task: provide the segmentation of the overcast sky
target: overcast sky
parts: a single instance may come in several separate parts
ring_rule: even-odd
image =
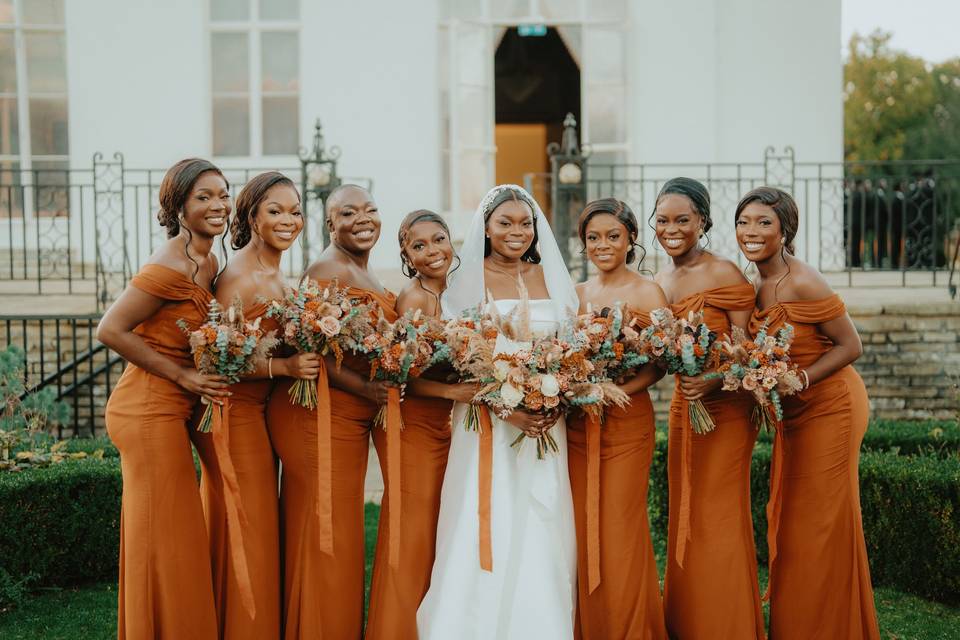
[[[842,0],[842,39],[844,54],[851,34],[855,32],[865,35],[877,28],[893,33],[892,46],[933,62],[941,62],[947,59],[960,56],[960,0]]]

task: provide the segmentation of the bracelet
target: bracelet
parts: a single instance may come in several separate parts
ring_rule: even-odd
[[[272,362],[273,358],[271,357],[269,358],[268,359],[268,374],[270,379],[273,379],[272,368]]]
[[[804,383],[803,390],[805,390],[809,388],[810,384],[809,376],[806,370],[801,370],[800,372],[802,375],[804,379]]]

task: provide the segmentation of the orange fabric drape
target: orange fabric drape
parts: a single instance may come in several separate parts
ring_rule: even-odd
[[[388,399],[384,427],[386,432],[387,464],[387,485],[388,497],[392,508],[389,513],[390,534],[389,539],[389,564],[394,570],[399,567],[401,532],[400,524],[402,511],[401,500],[401,462],[400,457],[402,418],[400,408],[400,393],[398,388],[389,388],[388,393]]]
[[[860,510],[858,468],[860,443],[866,430],[869,413],[867,394],[861,378],[852,367],[847,366],[798,394],[783,399],[784,419],[775,439],[771,472],[771,499],[767,506],[770,571],[770,635],[779,639],[820,637],[879,638]],[[819,300],[778,303],[753,315],[750,329],[754,333],[766,322],[768,332],[775,332],[787,322],[795,328],[790,357],[801,368],[808,367],[833,346],[829,338],[818,330],[818,325],[843,316],[847,312],[840,298],[836,294]]]
[[[216,639],[218,635],[211,565],[199,489],[190,446],[190,419],[199,398],[173,383],[129,363],[108,400],[105,417],[108,434],[120,453],[123,482],[123,492],[120,528],[120,567],[118,597],[118,639],[148,638],[175,639],[188,637]],[[203,323],[211,295],[185,275],[161,265],[148,264],[132,280],[130,285],[168,302],[154,315],[133,330],[153,349],[185,366],[192,366],[187,337],[175,324],[181,318],[193,329]]]
[[[668,552],[664,588],[664,609],[667,631],[672,638],[764,638],[764,627],[758,582],[750,503],[750,461],[757,433],[751,421],[752,400],[746,395],[717,391],[705,397],[702,402],[716,424],[716,430],[705,434],[693,433],[689,423],[689,407],[676,388],[670,410],[668,455],[669,501]],[[754,307],[754,288],[746,284],[707,290],[687,297],[670,306],[677,316],[702,310],[707,326],[720,335],[730,332],[727,310],[748,310]]]
[[[280,631],[280,569],[277,464],[268,436],[265,417],[266,401],[275,382],[268,379],[245,379],[231,386],[232,396],[222,410],[229,421],[224,440],[218,440],[216,422],[212,433],[193,435],[202,466],[201,493],[209,537],[214,577],[214,589],[221,636],[241,640],[277,636]],[[261,328],[266,332],[279,329],[276,320],[263,317],[268,305],[258,303],[244,310],[247,321],[261,317]],[[255,616],[246,608],[241,590],[242,565],[246,566],[255,606]],[[241,527],[238,509],[228,503],[240,504],[247,516]],[[242,531],[243,540],[240,544],[234,540],[235,531]],[[224,468],[234,468],[232,480]],[[235,557],[242,550],[241,558]]]
[[[417,640],[416,612],[429,587],[435,553],[437,520],[439,516],[440,496],[451,438],[450,424],[452,401],[408,394],[400,405],[404,429],[400,433],[402,448],[399,463],[402,468],[403,517],[396,525],[393,516],[393,498],[388,493],[381,504],[379,532],[370,593],[370,604],[365,636],[369,640]],[[389,541],[402,540],[402,553],[397,567],[390,562]],[[380,451],[390,447],[385,441],[389,434],[375,428],[373,435]],[[397,465],[388,464],[385,480],[388,488]],[[394,526],[400,527],[399,535],[394,534]]]
[[[282,622],[284,640],[315,638],[357,638],[362,635],[363,619],[364,558],[363,497],[371,425],[378,407],[368,400],[327,385],[318,385],[321,406],[330,412],[329,438],[325,435],[321,410],[310,411],[291,403],[287,393],[293,381],[288,379],[279,382],[268,403],[267,422],[272,444],[282,462],[281,495],[280,503],[283,587]],[[349,287],[349,295],[379,305],[389,321],[395,319],[395,296]],[[365,378],[370,374],[366,357],[347,355],[343,364]],[[330,535],[326,538],[320,514],[329,495]]]
[[[575,520],[578,540],[588,540],[587,546],[578,544],[578,596],[576,637],[587,640],[613,638],[666,639],[658,575],[649,526],[647,496],[655,443],[654,410],[647,391],[632,395],[630,404],[622,408],[609,407],[605,409],[603,421],[596,430],[584,414],[574,415],[568,422],[568,459]],[[591,519],[596,516],[597,548],[590,543]],[[590,563],[596,563],[597,585],[591,585]],[[595,447],[591,446],[591,427],[598,438]],[[591,502],[594,497],[598,500],[592,509]],[[590,476],[595,467],[597,478]]]

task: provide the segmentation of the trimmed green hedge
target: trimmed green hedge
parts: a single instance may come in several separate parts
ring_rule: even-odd
[[[950,604],[960,603],[960,455],[900,455],[894,451],[866,451],[861,454],[860,465],[861,508],[873,584],[892,586],[902,590]],[[767,560],[767,527],[765,507],[769,494],[769,472],[772,449],[770,443],[757,443],[751,466],[751,504],[758,559],[764,564]],[[666,538],[668,509],[666,460],[667,450],[665,433],[658,432],[650,490],[650,519],[656,535]]]
[[[0,583],[9,585],[0,596],[0,600],[14,598],[16,585],[25,583],[27,587],[57,586],[113,577],[117,574],[121,493],[122,486],[119,459],[70,461],[48,467],[19,472],[0,473],[0,579]]]
[[[862,443],[862,451],[891,451],[902,454],[932,454],[946,456],[960,452],[960,423],[953,421],[908,421],[878,420],[870,423]],[[758,442],[772,442],[773,438],[772,434],[763,431],[758,438]]]

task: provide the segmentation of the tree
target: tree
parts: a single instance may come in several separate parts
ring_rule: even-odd
[[[846,159],[850,161],[881,161],[911,159],[937,159],[960,158],[960,58],[934,65],[889,46],[891,34],[876,30],[867,37],[854,33],[849,42],[849,56],[844,69],[844,147]]]

